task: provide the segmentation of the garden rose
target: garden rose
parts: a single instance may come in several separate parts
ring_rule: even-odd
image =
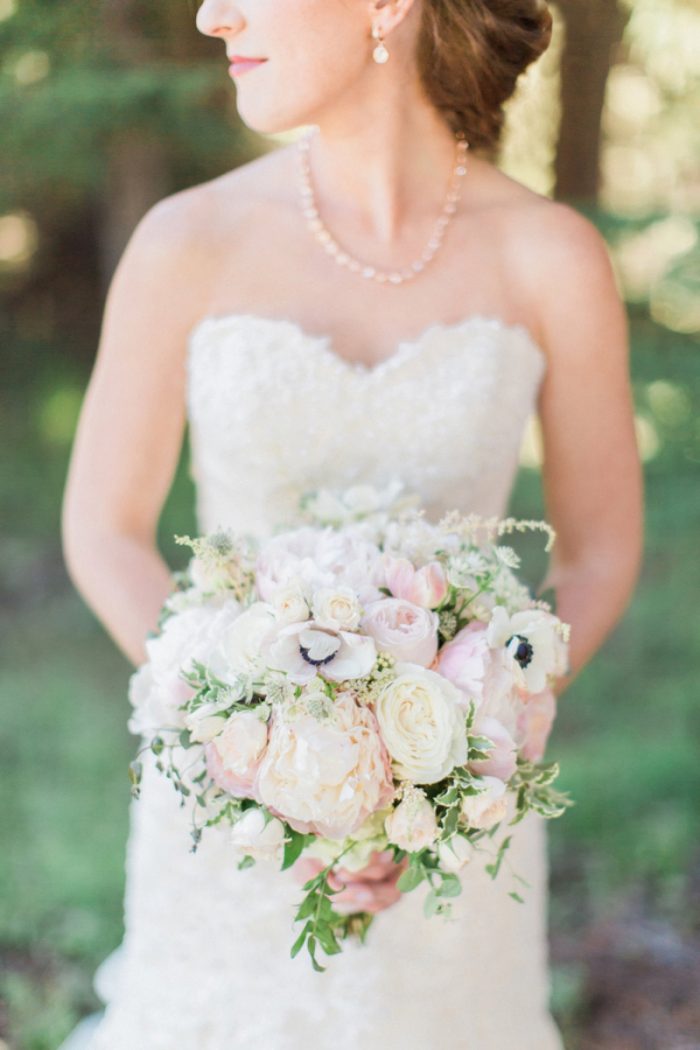
[[[486,776],[481,779],[480,792],[476,795],[466,796],[463,800],[461,810],[461,816],[463,820],[469,827],[479,829],[489,829],[504,819],[507,809],[506,785],[502,780],[491,776]]]
[[[439,618],[436,613],[401,598],[382,598],[367,605],[361,621],[361,629],[374,638],[379,648],[388,652],[397,660],[406,661],[426,667],[431,665],[437,653]]]
[[[312,607],[314,620],[319,626],[338,631],[342,630],[353,631],[358,627],[362,613],[362,608],[355,593],[351,588],[344,586],[318,588],[313,592]]]
[[[375,717],[369,709],[358,705],[349,692],[338,692],[328,717],[318,718],[311,714],[291,715],[279,709],[274,712],[269,744],[258,773],[257,788],[261,799],[272,811],[282,816],[298,831],[311,831],[332,839],[341,839],[353,833],[372,812],[388,803],[393,797],[393,786],[388,758],[380,737]]]
[[[438,835],[439,830],[434,810],[424,793],[417,788],[407,787],[404,791],[404,796],[397,806],[386,819],[385,824],[386,833],[389,841],[407,852],[418,852],[433,845]]]
[[[310,616],[310,611],[303,588],[299,581],[292,581],[275,589],[270,598],[270,603],[274,609],[277,622],[284,624],[307,620]]]
[[[440,674],[415,664],[400,663],[395,665],[396,677],[383,686],[376,699],[375,710],[384,742],[391,757],[397,777],[418,784],[434,783],[446,776],[455,765],[463,765],[467,756],[467,739],[463,696],[457,688]]]

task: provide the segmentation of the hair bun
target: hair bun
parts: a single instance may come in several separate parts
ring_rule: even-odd
[[[462,128],[472,149],[490,148],[498,144],[504,121],[504,105],[514,92],[519,75],[545,52],[551,42],[553,21],[547,0],[424,0],[417,54],[419,74],[430,100],[446,118],[455,133]]]

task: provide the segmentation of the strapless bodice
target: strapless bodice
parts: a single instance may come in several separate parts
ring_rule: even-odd
[[[190,473],[196,485],[198,522],[201,532],[224,526],[263,535],[295,513],[298,498],[304,490],[323,486],[336,487],[364,482],[383,486],[398,475],[409,490],[419,493],[431,521],[451,508],[491,515],[504,512],[515,473],[525,425],[535,406],[538,389],[547,366],[545,354],[525,327],[484,316],[471,316],[453,325],[432,324],[417,339],[400,342],[392,355],[372,367],[348,360],[335,353],[328,337],[309,334],[292,320],[243,313],[201,319],[190,334],[187,356],[187,401],[191,456]]]

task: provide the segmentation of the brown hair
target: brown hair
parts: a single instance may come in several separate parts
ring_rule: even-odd
[[[552,17],[545,0],[424,0],[417,50],[418,71],[429,100],[443,114],[453,131],[463,130],[471,148],[492,153],[498,144],[504,121],[503,105],[514,92],[518,76],[548,48],[552,33]]]

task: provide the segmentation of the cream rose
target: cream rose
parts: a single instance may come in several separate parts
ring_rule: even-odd
[[[349,692],[339,692],[328,718],[317,718],[310,714],[291,716],[278,709],[274,713],[268,748],[258,773],[257,789],[263,802],[301,832],[311,831],[332,839],[341,839],[353,833],[372,812],[388,803],[394,795],[388,758],[380,737],[374,716],[369,709],[359,706]]]
[[[355,591],[345,586],[319,588],[314,591],[312,601],[312,609],[315,622],[320,626],[336,630],[342,630],[353,631],[358,627],[362,613],[362,608],[357,598]]]
[[[362,630],[374,638],[379,648],[388,652],[396,659],[427,667],[432,664],[437,653],[439,617],[432,611],[400,598],[383,598],[368,604],[361,621]]]
[[[466,796],[463,800],[461,808],[461,816],[463,820],[469,827],[479,829],[489,829],[505,818],[507,810],[506,784],[501,780],[491,776],[481,777],[480,792],[476,795]]]
[[[274,591],[270,599],[270,603],[274,609],[277,622],[283,624],[304,621],[310,617],[310,609],[301,583],[297,581],[281,586]]]
[[[386,833],[390,842],[409,852],[418,852],[433,845],[438,835],[439,830],[434,810],[423,791],[409,786],[404,792],[404,796],[398,805],[387,818],[385,822]]]
[[[439,674],[415,664],[400,663],[395,665],[397,677],[389,681],[381,690],[376,698],[375,711],[385,745],[393,761],[393,768],[398,778],[418,784],[434,783],[446,776],[454,766],[464,764],[467,756],[467,737],[462,694],[452,683]]]

